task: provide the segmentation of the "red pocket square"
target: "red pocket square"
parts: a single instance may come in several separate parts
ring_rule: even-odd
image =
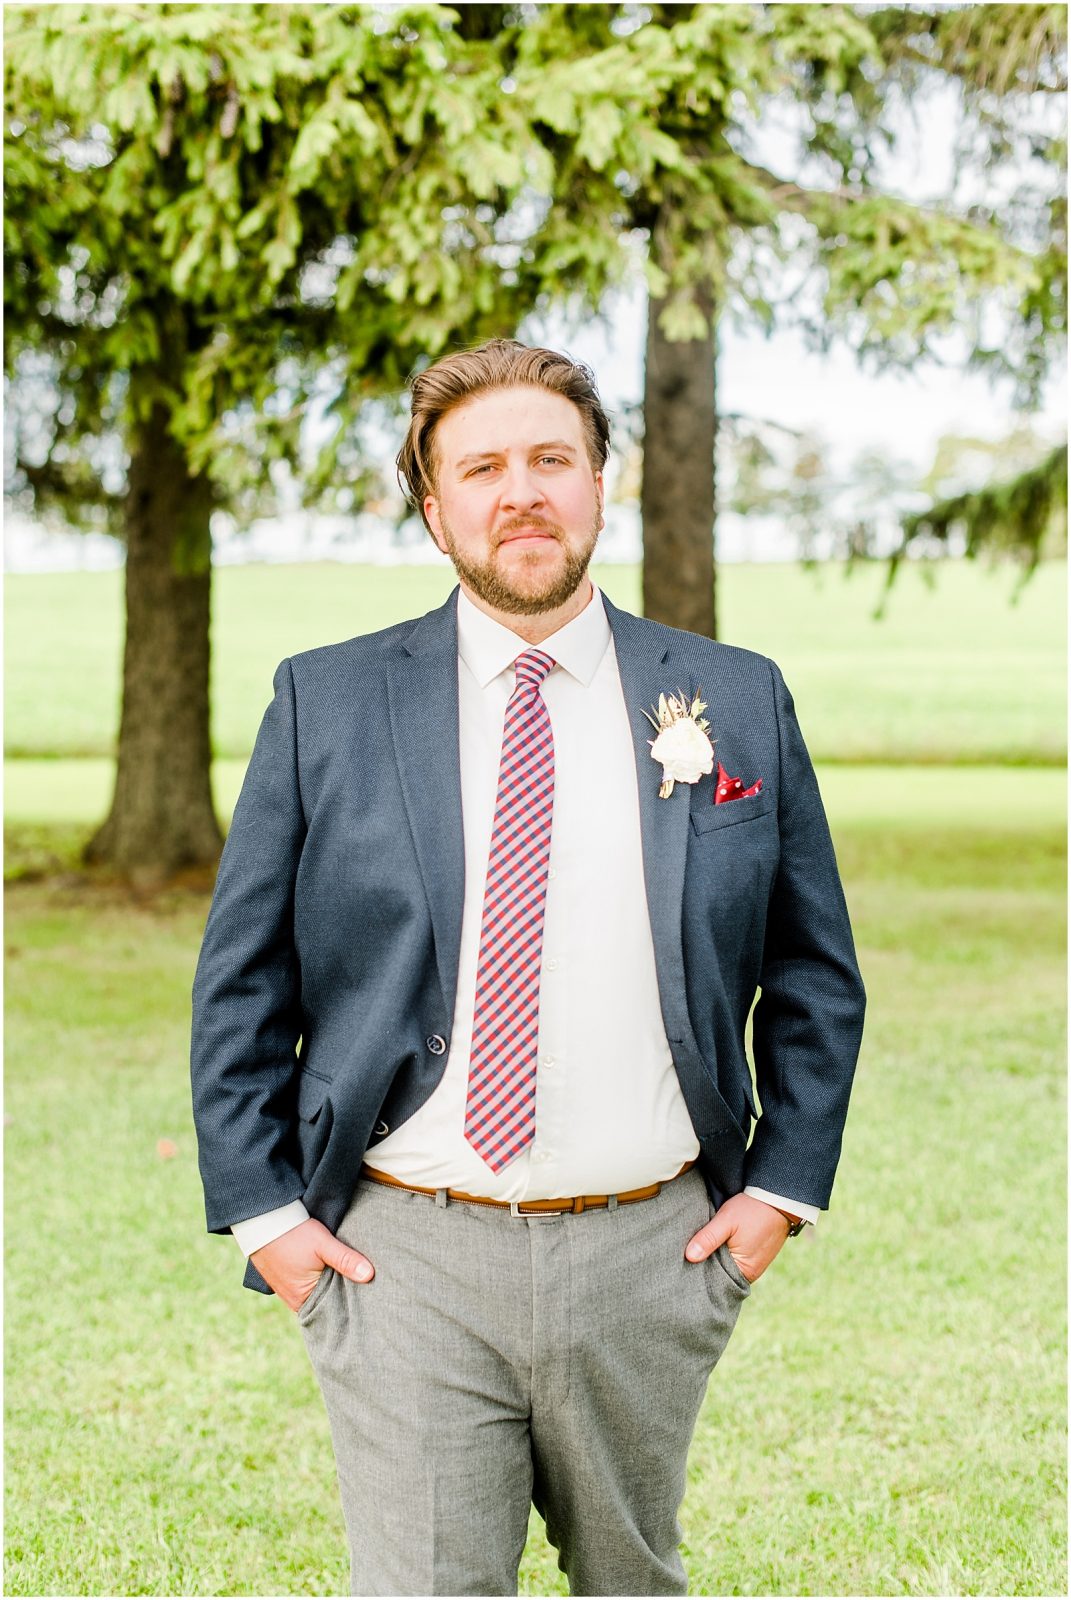
[[[741,778],[729,776],[721,762],[719,760],[714,796],[714,804],[722,804],[733,800],[758,794],[762,788],[762,778],[757,779],[750,787],[745,789]]]

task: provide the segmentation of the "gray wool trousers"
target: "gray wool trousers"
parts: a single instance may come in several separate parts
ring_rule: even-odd
[[[362,1179],[337,1235],[369,1256],[377,1270],[370,1285],[353,1284],[327,1268],[298,1314],[310,1360],[326,1402],[350,1547],[353,1595],[515,1595],[532,1503],[540,1511],[573,1595],[685,1595],[678,1519],[691,1436],[710,1372],[720,1358],[750,1288],[725,1246],[702,1264],[684,1260],[686,1240],[713,1214],[702,1180],[694,1169],[669,1183],[652,1200],[574,1215],[515,1217],[505,1210],[392,1189]]]

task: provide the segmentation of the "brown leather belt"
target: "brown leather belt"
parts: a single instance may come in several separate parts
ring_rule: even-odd
[[[651,1199],[658,1195],[664,1186],[664,1182],[657,1182],[634,1190],[613,1195],[591,1195],[560,1199],[548,1199],[517,1202],[476,1196],[453,1189],[440,1190],[408,1184],[364,1164],[361,1169],[361,1177],[379,1184],[435,1198],[443,1193],[448,1200],[505,1209],[515,1216],[546,1214],[580,1214],[589,1209],[612,1209],[618,1205],[635,1203]],[[696,1165],[695,1160],[689,1160],[674,1177],[680,1177]]]

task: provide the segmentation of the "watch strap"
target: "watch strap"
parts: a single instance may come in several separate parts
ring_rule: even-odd
[[[789,1224],[788,1237],[795,1237],[799,1235],[807,1224],[805,1220],[783,1210],[779,1207],[774,1207],[781,1215],[785,1217]]]

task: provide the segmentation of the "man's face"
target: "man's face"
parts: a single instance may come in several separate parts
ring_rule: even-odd
[[[580,412],[570,400],[539,387],[517,387],[484,393],[454,408],[439,422],[434,441],[437,469],[436,492],[425,498],[424,509],[436,543],[450,557],[460,578],[485,603],[506,614],[534,614],[558,608],[573,595],[583,580],[603,524],[603,474],[594,472],[587,453]]]

